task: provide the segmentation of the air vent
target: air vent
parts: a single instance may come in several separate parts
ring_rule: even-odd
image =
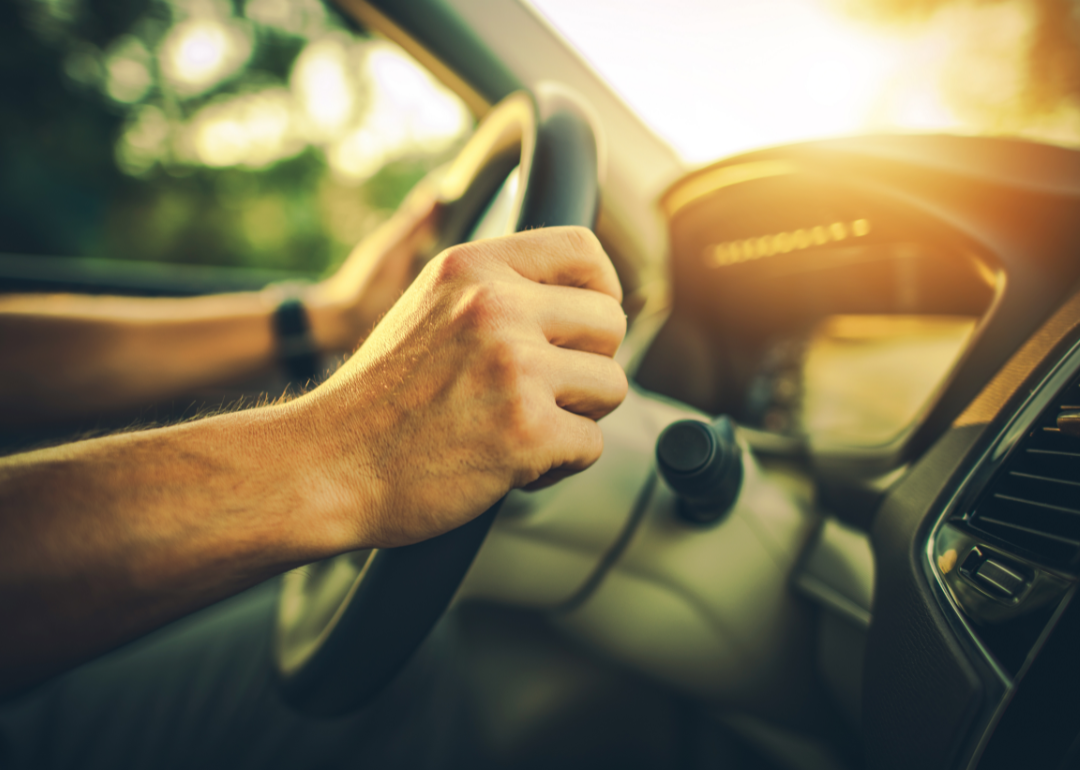
[[[1080,378],[1074,378],[1042,412],[999,469],[967,518],[968,526],[1048,564],[1063,567],[1075,566],[1080,552],[1080,414]]]

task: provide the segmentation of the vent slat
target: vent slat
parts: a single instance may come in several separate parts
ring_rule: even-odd
[[[1069,563],[1077,551],[1077,546],[1069,542],[1046,537],[1041,533],[1035,533],[1018,525],[1005,523],[1000,524],[995,520],[972,520],[971,526],[975,529],[1038,555],[1048,561],[1058,563]]]
[[[1062,433],[1056,428],[1056,422],[1050,425],[1041,427],[1033,431],[1026,445],[1030,450],[1048,450],[1080,455],[1080,438]]]
[[[994,494],[984,500],[975,513],[971,521],[976,524],[981,520],[991,520],[1012,525],[1033,531],[1047,533],[1051,538],[1080,544],[1080,513],[1073,512],[1033,501],[1001,494]]]
[[[980,523],[989,524],[1007,528],[1035,536],[1074,546],[1080,546],[1080,540],[1076,540],[1055,535],[1013,523],[985,517],[980,517]]]
[[[1028,506],[1034,506],[1041,509],[1046,509],[1058,513],[1073,516],[1080,516],[1080,511],[1071,508],[1059,506],[1044,502],[1016,497],[1000,493],[995,493],[994,498],[997,499]]]
[[[1010,471],[1007,475],[1002,477],[1000,483],[995,489],[995,494],[1005,495],[1073,511],[1076,515],[1080,516],[1080,484],[1072,481],[1041,474],[1033,474],[1020,471]]]
[[[1009,463],[1009,470],[1013,470],[1021,473],[1063,480],[1080,480],[1080,456],[1073,456],[1056,452],[1050,453],[1046,451],[1029,450],[1025,452],[1016,453]]]
[[[1030,448],[1026,451],[1031,454],[1042,455],[1055,455],[1071,457],[1075,458],[1080,456],[1080,451],[1076,451],[1072,449],[1067,449],[1049,450],[1045,448]]]
[[[1041,415],[1037,421],[1033,424],[1033,430],[1052,428],[1056,428],[1056,422],[1058,410],[1056,409],[1052,409]]]
[[[1080,377],[1058,394],[1041,412],[1004,462],[965,519],[970,527],[1050,563],[1066,566],[1074,565],[1080,551],[1080,438],[1061,431],[1057,426],[1058,415],[1064,410],[1078,410],[1080,402]]]
[[[1018,477],[1028,478],[1033,480],[1058,484],[1063,484],[1080,489],[1080,481],[1076,481],[1068,479],[1061,479],[1023,473],[1016,471],[1012,471],[1010,475]]]

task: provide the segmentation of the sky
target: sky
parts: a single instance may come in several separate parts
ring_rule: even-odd
[[[977,9],[960,4],[924,24],[891,27],[856,21],[842,14],[837,0],[669,0],[662,4],[649,0],[530,0],[639,114],[688,162],[703,162],[744,150],[814,138],[877,132],[947,131],[961,133],[993,132],[988,110],[973,109],[973,96],[991,106],[1016,98],[1029,21],[1024,3],[1008,1]]]

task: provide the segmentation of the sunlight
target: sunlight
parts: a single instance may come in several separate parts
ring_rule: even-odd
[[[810,435],[851,446],[880,446],[890,441],[912,422],[952,369],[975,328],[977,319],[963,316],[838,315],[828,317],[813,329],[807,348],[803,374],[802,428]]]
[[[157,68],[152,54],[135,35],[120,36],[103,59],[104,89],[114,101],[124,103],[147,102],[141,110],[132,114],[115,146],[116,163],[129,175],[144,176],[159,164],[167,170],[177,164],[223,169],[233,167],[263,169],[313,148],[322,155],[337,184],[355,188],[392,162],[429,159],[445,152],[472,128],[472,116],[464,105],[415,61],[388,42],[357,38],[331,26],[320,0],[249,0],[242,6],[247,19],[233,18],[234,6],[225,0],[171,0],[177,19],[156,48]],[[256,43],[256,31],[267,28],[311,35],[293,55],[282,84],[269,86],[269,74],[261,71],[245,83],[246,67]],[[203,100],[178,104],[175,97]],[[69,68],[81,76],[75,58]],[[155,75],[162,76],[155,90]]]
[[[244,15],[249,19],[265,26],[274,27],[293,34],[299,34],[303,28],[304,9],[297,3],[289,2],[289,0],[249,0],[244,6]]]
[[[387,46],[380,46],[369,54],[367,66],[375,88],[375,102],[386,112],[392,111],[403,116],[404,126],[412,140],[426,149],[440,149],[461,134],[468,127],[469,117],[459,101],[413,61]]]
[[[471,118],[462,104],[411,59],[382,43],[373,43],[366,47],[361,70],[366,84],[367,105],[359,125],[332,142],[327,151],[327,159],[336,176],[343,182],[356,183],[368,178],[388,162],[408,156],[437,153],[445,149],[467,131]]]
[[[922,23],[903,25],[855,21],[837,0],[759,0],[753,3],[711,0],[673,0],[661,6],[653,0],[531,0],[534,4],[645,121],[688,162],[704,162],[749,149],[819,138],[883,132],[942,131],[957,133],[1018,133],[1035,138],[1057,138],[1072,131],[1071,142],[1080,140],[1076,111],[1039,121],[1020,113],[1019,102],[1032,26],[1029,5],[1014,1],[947,6]]]
[[[279,29],[290,34],[306,37],[319,35],[326,30],[327,9],[321,0],[248,0],[244,6],[244,16],[252,21],[265,26]]]
[[[370,128],[360,128],[348,134],[330,146],[327,151],[327,158],[331,168],[342,181],[359,181],[368,178],[378,171],[386,161],[394,148],[388,144],[386,135]]]
[[[203,92],[234,72],[247,61],[251,51],[251,39],[238,24],[210,18],[195,18],[179,24],[172,29],[163,42],[159,54],[161,69],[166,78],[179,93],[190,96]]]
[[[105,89],[110,98],[122,103],[130,103],[137,102],[145,96],[153,84],[153,79],[149,69],[150,55],[141,41],[131,35],[122,37],[111,46],[105,62],[106,78]]]
[[[899,41],[862,30],[837,18],[823,3],[794,0],[764,0],[754,3],[677,0],[662,9],[645,0],[600,0],[585,5],[569,0],[533,0],[535,4],[634,108],[688,161],[702,161],[742,150],[814,137],[850,134],[864,129],[873,114],[880,89],[900,63]]]
[[[391,161],[439,153],[461,137],[471,125],[471,117],[463,105],[412,60],[382,42],[354,42],[339,34],[328,34],[307,44],[298,56],[289,77],[289,87],[276,87],[217,97],[194,114],[176,133],[176,156],[188,162],[218,168],[240,165],[258,169],[299,153],[311,144],[322,150],[337,180],[352,185],[362,183]],[[132,173],[139,173],[155,160],[137,138],[146,133],[136,123],[118,148],[118,156]],[[205,52],[207,67],[213,58],[209,50]]]
[[[215,167],[243,165],[256,169],[294,155],[303,149],[304,143],[297,137],[292,125],[292,97],[286,88],[269,88],[261,91],[243,94],[213,103],[199,111],[187,129],[187,143],[196,160],[204,165]]]
[[[116,155],[118,163],[125,172],[134,175],[139,175],[146,172],[159,160],[166,150],[171,131],[170,124],[162,110],[154,106],[144,106],[128,125],[116,147]]]
[[[328,36],[307,45],[295,63],[290,80],[292,88],[301,107],[308,136],[315,141],[330,139],[341,134],[352,120],[357,110],[357,98],[358,84],[353,74],[355,68],[350,56],[352,47],[346,38],[335,36]]]

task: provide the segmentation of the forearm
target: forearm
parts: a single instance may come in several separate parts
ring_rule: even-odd
[[[0,335],[4,374],[0,381],[0,423],[15,424],[71,418],[142,405],[272,371],[278,357],[272,319],[276,296],[273,292],[253,292],[178,299],[157,299],[71,295],[0,297]],[[323,303],[311,308],[311,321],[316,340],[328,352],[339,344],[332,320],[332,310]]]
[[[343,549],[332,528],[323,526],[329,493],[314,468],[316,446],[302,420],[282,419],[291,405],[231,414],[174,427],[109,437],[12,457],[0,462],[0,613],[6,629],[0,636],[0,693],[12,691],[296,565],[306,563]]]
[[[29,424],[82,417],[144,405],[269,372],[278,362],[272,314],[285,293],[271,288],[263,291],[174,299],[56,295],[0,295],[0,425]],[[415,195],[356,249],[343,266],[330,278],[306,288],[302,295],[315,345],[321,353],[351,352],[410,282],[414,257],[429,245],[438,211],[431,196]]]
[[[289,567],[353,549],[409,545],[454,529],[488,508],[512,487],[545,484],[587,467],[599,457],[604,439],[595,421],[615,408],[626,394],[626,376],[612,358],[626,331],[617,274],[593,235],[580,228],[560,228],[456,247],[435,258],[347,363],[314,391],[292,401],[166,428],[103,438],[0,460],[0,615],[7,625],[0,637],[0,691],[11,691]]]

